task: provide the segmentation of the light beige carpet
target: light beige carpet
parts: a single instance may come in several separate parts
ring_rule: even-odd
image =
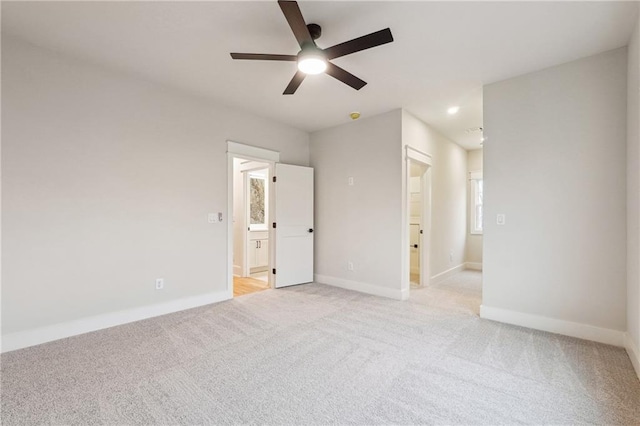
[[[480,300],[480,273],[466,272],[433,288],[413,290],[410,302],[401,302],[314,284],[260,292],[218,304],[105,330],[2,355],[2,425],[42,424],[230,424],[249,423],[280,424],[640,424],[640,384],[623,349],[482,320],[476,316]]]

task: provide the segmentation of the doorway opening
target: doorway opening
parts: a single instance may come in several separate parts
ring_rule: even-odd
[[[402,299],[407,299],[411,289],[416,289],[428,286],[430,278],[430,262],[429,264],[431,225],[431,156],[406,145],[406,157],[404,181],[406,185],[404,211],[404,233],[402,253],[403,262]]]
[[[483,254],[483,197],[484,190],[483,169],[483,150],[479,149],[467,151],[468,183],[467,189],[468,197],[468,217],[467,236],[465,258],[465,268],[478,271],[482,271]]]
[[[227,289],[229,298],[252,292],[275,288],[281,288],[313,281],[314,212],[313,207],[313,168],[280,163],[280,153],[227,140],[227,195],[227,215],[230,219],[227,223]],[[251,288],[243,290],[248,281]]]
[[[424,249],[422,246],[421,235],[424,235],[423,222],[423,200],[424,198],[422,180],[423,176],[426,171],[426,166],[414,161],[410,161],[409,196],[409,232],[410,254],[409,258],[410,264],[410,288],[418,288],[422,286],[421,265],[422,261],[421,254]]]
[[[270,199],[271,192],[270,183],[272,175],[272,163],[234,155],[232,159],[232,230],[232,266],[233,270],[232,285],[233,297],[236,297],[272,288],[270,273],[272,256],[270,247],[272,247],[269,223],[273,214]]]

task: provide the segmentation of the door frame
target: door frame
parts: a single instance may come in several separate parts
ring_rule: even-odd
[[[233,265],[234,245],[233,222],[233,185],[234,159],[239,158],[245,160],[255,161],[268,164],[269,174],[270,177],[275,175],[275,163],[280,162],[280,154],[279,152],[231,141],[227,141],[227,292],[230,298],[233,298]],[[272,226],[268,226],[269,243],[269,266],[268,283],[270,288],[274,288],[274,281],[271,266],[275,264],[275,250],[271,243],[275,238],[275,231]],[[270,217],[275,217],[275,204],[273,180],[269,178],[268,202]],[[246,264],[246,246],[243,254]],[[243,236],[243,241],[247,238],[244,231]]]
[[[425,287],[430,284],[430,270],[431,220],[432,157],[428,154],[406,145],[404,156],[403,196],[402,217],[403,225],[401,243],[402,274],[401,285],[401,296],[403,300],[408,299],[410,291],[410,249],[409,245],[410,239],[410,197],[409,193],[410,187],[410,168],[412,161],[425,167],[425,171],[422,175],[420,181],[420,188],[422,204],[421,213],[421,229],[423,233],[419,236],[420,252],[420,286]]]

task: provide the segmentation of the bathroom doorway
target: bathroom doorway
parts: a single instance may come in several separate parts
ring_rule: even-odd
[[[270,168],[268,163],[236,157],[233,161],[233,236],[234,240],[233,261],[233,293],[234,297],[269,289],[270,252],[269,223],[270,214],[269,207]]]

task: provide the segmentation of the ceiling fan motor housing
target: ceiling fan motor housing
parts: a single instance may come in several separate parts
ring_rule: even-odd
[[[307,27],[312,38],[314,40],[318,39],[321,36],[322,30],[320,25],[313,23],[307,25]]]

